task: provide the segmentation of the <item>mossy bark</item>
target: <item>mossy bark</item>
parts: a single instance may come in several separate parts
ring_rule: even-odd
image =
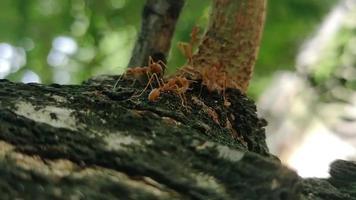
[[[112,91],[112,86],[118,77],[103,77],[92,79],[81,85],[47,85],[14,83],[4,80],[0,81],[0,199],[165,199],[329,199],[356,199],[351,197],[355,184],[355,164],[340,161],[335,165],[332,178],[327,180],[302,180],[292,171],[282,165],[274,156],[270,155],[266,146],[264,129],[265,121],[257,117],[254,103],[236,89],[227,90],[232,105],[228,107],[224,107],[224,100],[219,94],[209,91],[197,81],[187,95],[188,103],[183,107],[178,96],[164,92],[157,103],[147,101],[148,90],[139,97],[132,97],[145,86],[134,80],[121,79],[116,91]]]

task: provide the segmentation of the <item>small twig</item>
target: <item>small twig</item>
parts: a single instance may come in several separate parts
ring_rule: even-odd
[[[150,55],[156,63],[160,60],[166,63],[166,58],[170,48],[171,40],[175,30],[176,23],[180,14],[182,8],[184,4],[184,0],[147,0],[143,10],[142,16],[142,20],[141,31],[135,45],[130,62],[129,63],[129,67],[146,66]]]

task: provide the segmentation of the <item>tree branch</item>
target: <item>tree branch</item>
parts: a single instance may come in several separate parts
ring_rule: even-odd
[[[253,69],[257,55],[265,19],[266,6],[267,0],[214,0],[209,26],[196,55],[193,56],[193,66],[197,69],[219,65],[223,66],[227,72],[227,87],[240,89],[241,91],[246,92],[252,75]]]
[[[269,154],[265,143],[264,122],[257,117],[254,103],[236,90],[232,89],[227,90],[232,102],[230,107],[226,108],[220,95],[209,91],[198,83],[194,84],[191,91],[187,96],[190,100],[184,109],[176,95],[167,93],[158,102],[152,103],[147,101],[147,92],[138,98],[132,98],[132,94],[142,91],[144,86],[133,80],[124,79],[120,80],[117,91],[112,91],[112,85],[117,77],[112,77],[104,82],[93,79],[82,85],[69,85],[63,86],[56,84],[48,85],[13,83],[0,79],[0,199],[130,199],[134,200],[151,199],[163,200],[170,199],[219,199],[223,200],[240,199],[298,199],[313,200],[318,199],[355,200],[356,163],[341,161],[337,161],[331,165],[331,179],[302,179],[294,172],[284,166]],[[216,122],[214,115],[218,117]]]
[[[175,26],[179,16],[181,10],[184,4],[184,0],[147,0],[146,4],[144,7],[142,15],[142,22],[141,31],[135,45],[131,59],[129,63],[129,67],[145,66],[148,62],[148,57],[151,56],[155,61],[160,60],[166,62],[167,55],[170,48],[171,40],[175,30]]]

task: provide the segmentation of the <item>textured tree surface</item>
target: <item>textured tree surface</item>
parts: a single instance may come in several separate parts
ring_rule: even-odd
[[[165,199],[282,199],[330,199],[334,200],[355,199],[356,175],[356,164],[344,161],[337,161],[332,166],[330,179],[302,179],[291,170],[281,165],[277,158],[269,154],[266,146],[264,129],[265,121],[257,117],[254,103],[237,90],[231,89],[227,90],[232,105],[225,108],[223,98],[218,93],[210,92],[198,82],[192,84],[192,90],[187,93],[187,104],[184,108],[178,95],[163,93],[157,103],[147,101],[148,90],[139,97],[131,97],[135,93],[140,92],[144,86],[137,81],[126,79],[120,81],[116,91],[112,91],[112,86],[118,77],[100,77],[88,81],[81,85],[46,85],[14,83],[4,80],[0,80],[0,199]]]
[[[14,83],[4,80],[0,80],[0,199],[183,199],[233,199],[250,200],[325,199],[340,200],[355,199],[356,175],[356,163],[337,161],[332,166],[330,179],[302,179],[293,171],[283,166],[276,157],[270,154],[266,145],[264,128],[266,121],[257,117],[255,104],[243,94],[246,90],[251,76],[257,52],[264,19],[265,0],[214,0],[211,23],[199,49],[198,53],[193,56],[191,63],[200,74],[192,83],[184,98],[162,90],[158,102],[150,102],[147,97],[150,89],[144,91],[145,81],[131,79],[127,76],[121,76],[114,91],[113,86],[118,77],[103,76],[89,80],[81,85],[47,85]],[[133,55],[138,59],[130,61],[144,66],[148,56],[154,54],[164,57],[169,46],[170,38],[183,1],[163,0],[149,0],[148,5],[161,5],[156,7],[145,7],[146,21],[153,30],[161,30],[158,35],[152,35],[150,41],[140,38]],[[178,13],[171,12],[163,5],[172,5]],[[146,36],[156,31],[147,29],[141,32]],[[156,21],[158,17],[166,16],[166,20]],[[207,76],[219,76],[211,79]],[[167,21],[171,26],[164,26]],[[177,85],[176,92],[180,89]]]
[[[265,19],[265,16],[267,0],[214,0],[208,29],[197,52],[193,58],[193,64],[195,68],[205,68],[217,65],[223,68],[227,73],[227,87],[240,89],[241,91],[246,92],[251,78],[252,78],[253,68],[256,60]]]

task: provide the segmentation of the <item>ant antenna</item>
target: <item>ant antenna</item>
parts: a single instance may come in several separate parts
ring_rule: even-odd
[[[124,73],[120,75],[120,76],[115,83],[112,90],[115,91],[118,84],[122,79],[122,78],[124,75]]]

